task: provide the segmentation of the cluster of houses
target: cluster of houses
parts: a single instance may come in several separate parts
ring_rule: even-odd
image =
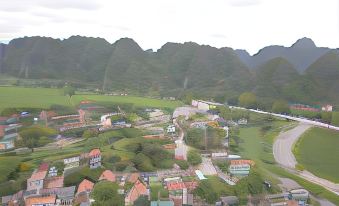
[[[333,106],[328,104],[324,105],[320,107],[321,106],[313,106],[302,104],[291,104],[289,105],[290,109],[304,111],[318,112],[322,111],[327,112],[332,112],[333,110]]]
[[[27,186],[26,190],[22,190],[13,195],[2,197],[2,205],[21,206],[21,205],[32,206],[38,206],[42,205],[51,206],[71,206],[76,202],[81,200],[84,191],[87,191],[88,187],[87,180],[84,180],[79,186],[76,193],[76,186],[64,187],[64,177],[67,173],[68,170],[82,166],[88,166],[91,168],[97,168],[101,166],[101,154],[99,149],[93,149],[90,153],[75,157],[64,159],[64,171],[59,172],[56,166],[51,166],[47,163],[43,163],[37,168],[27,180]]]
[[[13,149],[15,146],[15,139],[16,141],[19,137],[18,130],[23,125],[19,124],[19,121],[20,115],[16,114],[13,115],[9,117],[0,117],[0,151],[2,150],[6,150]]]

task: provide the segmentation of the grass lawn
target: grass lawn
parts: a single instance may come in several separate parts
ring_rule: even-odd
[[[155,182],[157,183],[153,183],[150,185],[151,197],[151,201],[157,201],[158,199],[158,194],[160,198],[168,198],[169,194],[168,190],[164,189],[163,184],[162,186],[161,182]]]
[[[297,143],[294,149],[294,153],[299,163],[301,164],[309,171],[320,177],[327,179],[334,182],[339,183],[339,163],[338,159],[339,155],[339,151],[338,147],[339,143],[339,132],[322,128],[312,128],[303,135]]]
[[[99,102],[129,103],[132,103],[139,107],[148,107],[169,108],[173,109],[183,104],[179,101],[172,101],[149,98],[132,96],[108,96],[102,95],[84,94],[80,94],[72,96],[71,100],[66,96],[63,95],[63,89],[41,88],[10,87],[0,87],[0,111],[5,108],[14,107],[18,108],[23,107],[28,108],[48,108],[52,105],[75,106],[83,100],[91,100]]]
[[[0,183],[5,181],[7,180],[7,176],[17,168],[20,163],[22,159],[21,157],[13,156],[7,156],[9,157],[3,156],[5,157],[0,157]]]
[[[63,95],[62,91],[58,89],[38,88],[34,88],[12,87],[0,87],[0,111],[5,108],[11,107],[15,107],[20,108],[20,107],[41,108],[49,108],[51,105],[56,104],[60,105],[69,106],[69,98]]]

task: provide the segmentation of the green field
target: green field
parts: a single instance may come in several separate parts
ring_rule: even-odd
[[[100,102],[128,103],[132,103],[138,107],[149,107],[170,108],[172,109],[183,104],[179,101],[171,101],[149,98],[140,97],[132,96],[111,96],[87,94],[80,94],[74,95],[71,99],[63,95],[62,89],[40,88],[9,87],[0,87],[0,111],[6,108],[48,108],[52,105],[75,106],[79,104],[83,100],[90,100]]]
[[[9,87],[0,87],[0,110],[11,107],[11,108],[15,107],[20,108],[24,107],[37,108],[49,108],[51,105],[56,104],[60,105],[69,106],[69,98],[63,95],[62,91],[58,89],[36,88]]]
[[[320,177],[330,180],[334,182],[339,183],[339,172],[338,174],[339,166],[339,160],[338,162],[339,151],[338,147],[339,143],[339,132],[332,130],[325,129],[321,128],[312,128],[303,135],[297,143],[294,149],[294,152],[299,163],[305,167],[309,171]]]

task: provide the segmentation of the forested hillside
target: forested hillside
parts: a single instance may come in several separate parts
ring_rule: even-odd
[[[283,98],[288,101],[305,103],[326,102],[338,102],[339,80],[339,56],[337,51],[326,48],[317,48],[311,39],[300,39],[290,48],[272,46],[264,48],[256,55],[252,57],[245,51],[236,51],[231,48],[216,48],[191,42],[181,44],[177,43],[167,43],[155,52],[149,50],[145,51],[132,39],[126,38],[121,39],[112,44],[101,38],[93,38],[74,36],[64,40],[41,37],[25,37],[12,40],[8,45],[0,44],[0,73],[3,78],[8,77],[17,79],[16,85],[32,79],[38,81],[46,80],[44,84],[61,86],[66,82],[82,87],[89,87],[105,91],[124,91],[137,94],[156,96],[170,96],[181,97],[187,95],[192,95],[203,98],[213,98],[219,101],[234,101],[241,93],[249,91],[268,102]]]

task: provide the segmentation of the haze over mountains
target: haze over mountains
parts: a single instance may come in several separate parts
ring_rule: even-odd
[[[180,96],[190,91],[197,96],[232,101],[241,93],[247,91],[252,91],[267,102],[282,98],[289,101],[309,103],[326,102],[339,102],[339,54],[337,50],[317,47],[311,39],[302,38],[290,47],[276,46],[269,46],[262,49],[255,55],[251,56],[244,50],[234,50],[230,48],[216,48],[191,42],[182,44],[176,43],[166,43],[157,52],[145,51],[134,41],[128,38],[121,39],[112,44],[101,38],[94,38],[74,36],[64,40],[41,37],[29,37],[14,39],[8,45],[0,44],[0,74],[23,79],[54,79],[94,85],[107,91],[116,90],[122,90],[135,93],[168,96]]]

